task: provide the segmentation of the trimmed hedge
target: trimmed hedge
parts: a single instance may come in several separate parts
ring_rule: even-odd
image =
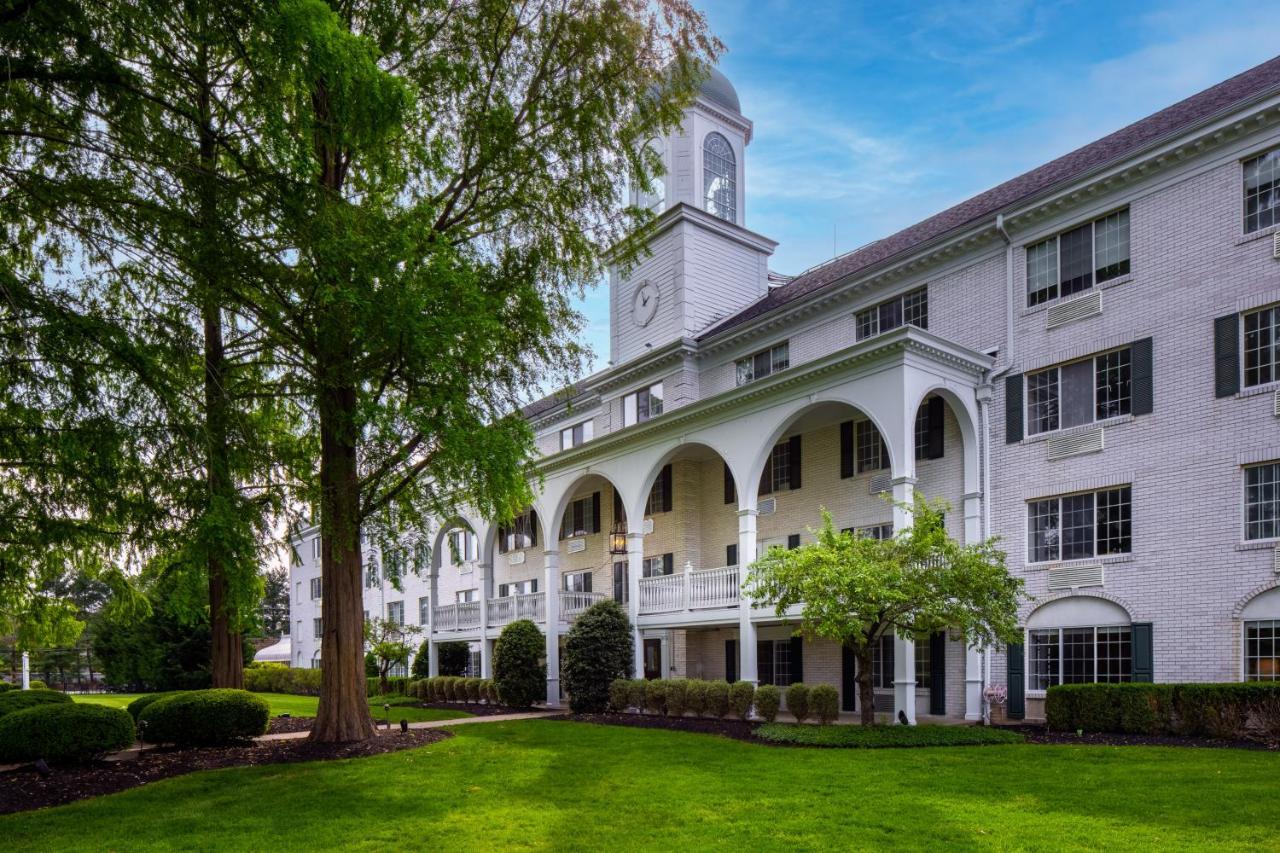
[[[49,689],[47,685],[44,681],[37,679],[32,679],[28,682],[30,690],[45,690]]]
[[[705,713],[709,716],[716,718],[724,718],[729,712],[729,696],[730,686],[726,680],[716,680],[705,683]]]
[[[826,725],[835,722],[839,715],[839,695],[835,687],[829,684],[819,684],[812,687],[809,693],[809,709],[821,724]]]
[[[753,683],[745,681],[737,681],[730,686],[728,699],[729,711],[737,718],[744,720],[749,718],[753,707],[756,689]]]
[[[35,706],[6,715],[0,722],[0,762],[31,761],[42,758],[51,763],[78,763],[93,760],[107,753],[126,748],[134,744],[135,730],[133,718],[125,710],[94,704],[55,703]]]
[[[142,711],[137,724],[145,740],[154,743],[170,743],[180,746],[209,746],[230,744],[247,740],[265,734],[269,724],[270,713],[267,701],[247,691],[230,689],[211,689],[184,692],[162,698],[152,703]]]
[[[668,682],[660,679],[646,681],[645,688],[645,709],[656,714],[665,714],[668,691]]]
[[[475,704],[483,701],[489,704],[498,704],[498,692],[492,679],[466,678],[455,676],[438,676],[431,678],[412,680],[406,684],[402,700],[392,704],[414,704],[419,701],[440,703],[445,702],[463,702]]]
[[[66,693],[44,689],[8,691],[0,695],[0,719],[12,713],[41,705],[64,704],[71,704],[73,700]]]
[[[504,703],[513,707],[529,707],[546,697],[545,637],[534,622],[526,619],[513,622],[503,629],[494,645],[493,679],[498,693]]]
[[[1046,718],[1049,729],[1057,731],[1081,731],[1153,735],[1172,734],[1230,739],[1260,738],[1272,741],[1280,740],[1280,682],[1245,682],[1241,683],[1178,684],[1135,683],[1059,685],[1049,688],[1046,700]]]
[[[136,723],[143,711],[152,704],[157,701],[164,698],[188,691],[168,691],[163,692],[148,694],[141,696],[129,703],[126,710],[134,721]]]
[[[565,640],[562,675],[570,700],[570,707],[576,713],[598,713],[607,709],[609,701],[609,685],[618,677],[629,677],[632,673],[632,627],[626,613],[617,601],[605,599],[587,608],[574,622]]]
[[[683,717],[687,709],[688,691],[690,683],[689,679],[673,679],[668,682],[666,701],[666,715],[673,717]]]
[[[20,689],[20,685],[17,685],[9,682],[0,681],[0,694],[11,690]]]
[[[266,692],[299,695],[319,695],[321,680],[321,669],[312,669],[292,668],[281,664],[260,662],[251,664],[244,669],[244,681],[245,689],[254,692]]]
[[[409,685],[414,679],[407,676],[393,676],[387,678],[387,690],[385,695],[398,694],[403,695],[407,693]],[[381,679],[377,677],[368,677],[366,681],[366,693],[369,697],[383,695],[381,687]]]
[[[781,705],[781,691],[777,686],[770,684],[763,684],[757,688],[755,696],[756,711],[759,717],[769,723],[774,722]]]
[[[808,717],[810,713],[809,701],[810,687],[800,682],[795,682],[788,686],[785,693],[787,710],[793,715],[798,722],[803,723]]]
[[[931,725],[905,726],[817,726],[796,724],[766,723],[755,730],[756,737],[772,743],[805,746],[856,748],[926,747],[1013,744],[1024,742],[1024,737],[1018,733],[993,727]]]

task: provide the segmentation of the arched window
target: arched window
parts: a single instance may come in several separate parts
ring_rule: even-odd
[[[1280,587],[1275,587],[1258,595],[1247,604],[1242,613],[1244,628],[1244,680],[1280,681]]]
[[[320,669],[322,657],[320,649],[318,650],[312,655],[311,666],[312,669]],[[299,656],[301,657],[301,652]]]
[[[706,210],[716,216],[731,222],[736,222],[736,164],[734,152],[728,140],[721,134],[713,132],[707,135],[704,142],[704,194]]]
[[[663,174],[655,173],[653,177],[650,192],[637,187],[633,201],[638,206],[656,213],[662,212],[665,202],[665,181]],[[664,164],[665,152],[665,146],[663,140],[659,138],[652,138],[645,146],[652,160]]]

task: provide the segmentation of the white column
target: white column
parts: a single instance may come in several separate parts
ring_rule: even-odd
[[[982,693],[983,689],[982,666],[983,657],[982,650],[976,646],[968,646],[966,649],[965,668],[965,720],[979,720],[983,718],[982,708],[983,698]]]
[[[438,586],[438,572],[433,566],[429,571],[428,580],[428,623],[426,627],[429,643],[428,647],[429,657],[428,677],[435,677],[439,676],[438,645],[436,637],[434,617],[434,610],[438,602],[437,598]]]
[[[627,571],[628,611],[632,626],[633,654],[633,678],[642,678],[644,674],[643,645],[640,635],[639,623],[640,587],[639,583],[643,568],[644,551],[643,518],[634,523],[628,520],[627,547]]]
[[[30,690],[30,666],[29,653],[25,651],[22,654],[22,663],[21,686],[23,690]]]
[[[916,725],[915,644],[910,637],[895,635],[894,640],[894,723],[899,722],[904,713],[909,725]],[[895,534],[910,527],[914,521],[909,508],[914,496],[915,477],[901,476],[892,480],[892,491],[895,504],[893,512]]]
[[[758,679],[757,650],[757,629],[751,618],[752,603],[743,590],[740,594],[739,615],[739,670],[738,679],[756,684]],[[744,589],[750,564],[755,561],[757,554],[757,510],[752,496],[748,504],[739,509],[739,530],[738,553],[740,591]]]
[[[964,544],[976,544],[982,540],[982,518],[981,493],[977,492],[964,494],[963,504],[964,514]]]
[[[488,616],[489,589],[493,571],[492,566],[480,564],[476,569],[479,573],[480,611],[480,636],[481,678],[492,678],[491,645],[489,641]]]
[[[545,577],[546,653],[547,677],[547,708],[557,708],[561,707],[559,668],[559,603],[560,579],[558,541],[549,541],[544,552]]]

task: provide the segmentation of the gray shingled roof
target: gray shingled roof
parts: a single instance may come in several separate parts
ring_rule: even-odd
[[[877,264],[910,251],[931,240],[984,219],[1056,185],[1070,181],[1108,163],[1120,160],[1166,137],[1226,111],[1232,106],[1280,88],[1280,56],[1268,61],[1089,144],[892,235],[804,273],[699,335],[701,340],[743,324],[778,307],[810,295]]]

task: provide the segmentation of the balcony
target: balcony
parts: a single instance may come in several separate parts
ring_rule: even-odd
[[[526,619],[539,623],[546,623],[546,601],[545,592],[512,595],[488,600],[488,628],[500,628],[520,619]],[[479,631],[481,622],[479,601],[434,607],[433,611],[434,629],[437,633]],[[559,596],[560,622],[570,623],[593,604],[612,597],[603,593],[560,591]]]
[[[739,569],[736,565],[716,568],[695,570],[688,567],[681,573],[643,578],[639,582],[639,615],[671,613],[681,611],[736,607],[740,599]]]

